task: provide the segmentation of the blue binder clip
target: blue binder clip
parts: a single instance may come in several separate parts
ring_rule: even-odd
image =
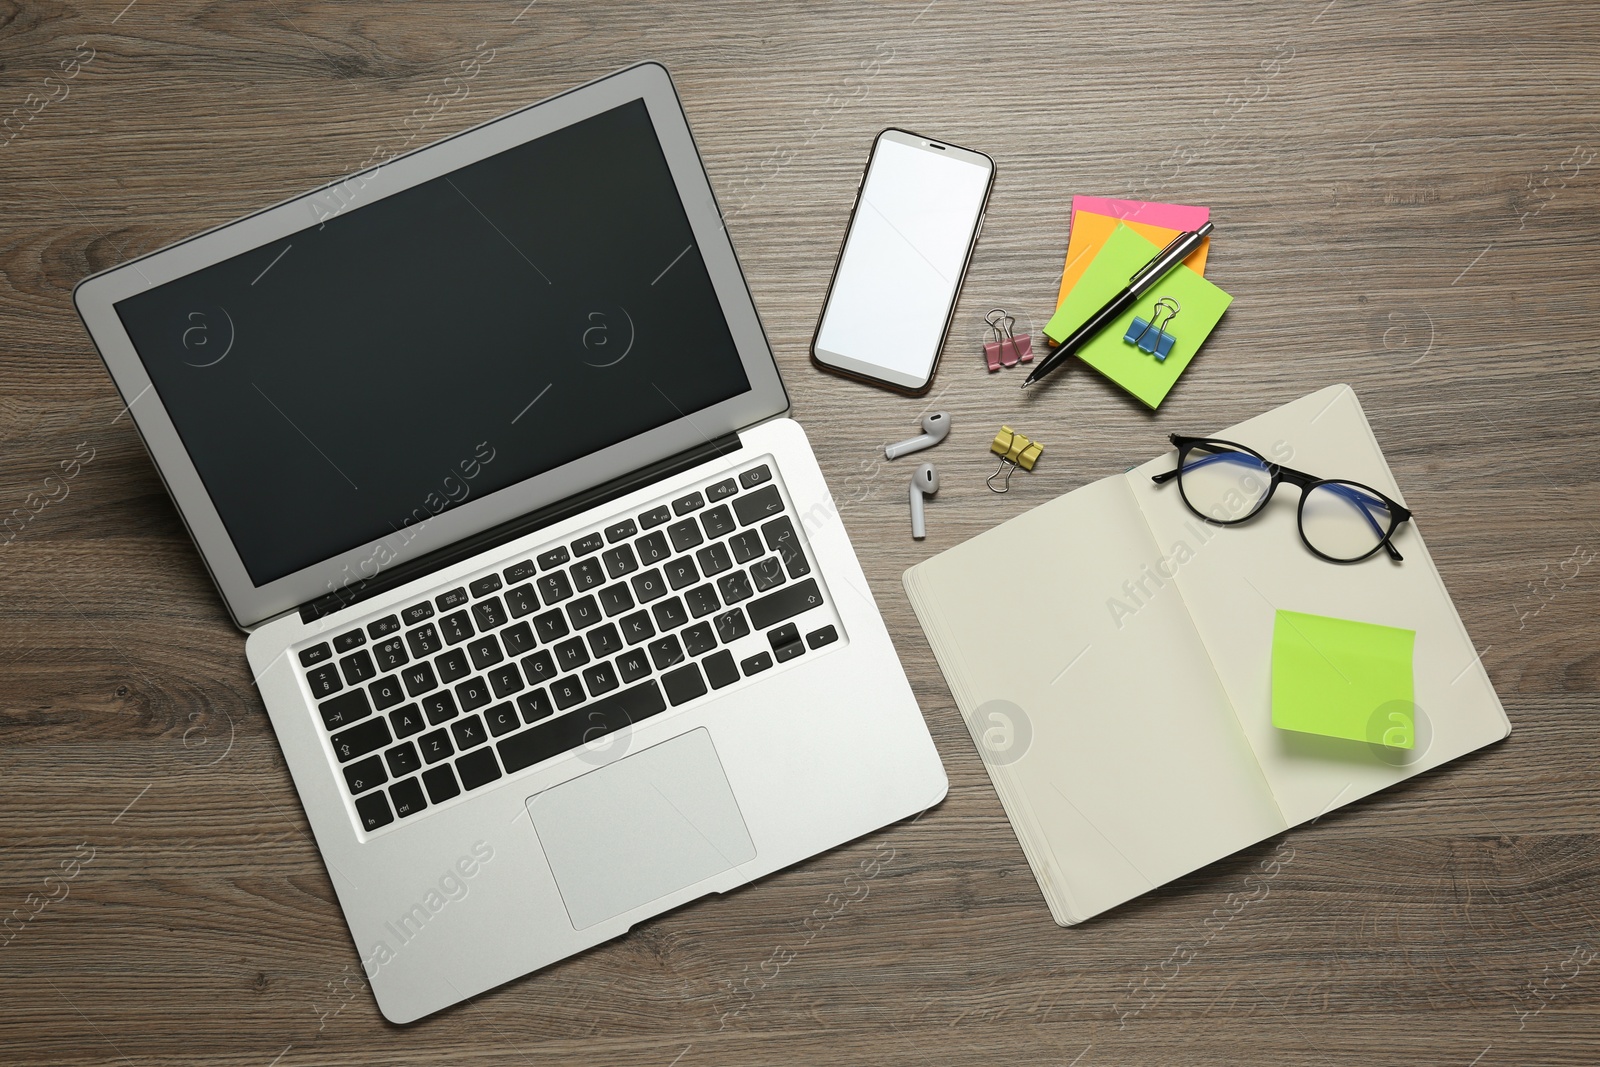
[[[1175,337],[1165,329],[1181,310],[1177,301],[1170,297],[1162,297],[1155,302],[1150,321],[1138,317],[1134,319],[1124,337],[1124,341],[1134,345],[1143,352],[1154,355],[1157,360],[1164,362],[1170,353],[1175,342]]]

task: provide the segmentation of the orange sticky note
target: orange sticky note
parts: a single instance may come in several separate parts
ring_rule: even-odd
[[[1073,213],[1066,259],[1058,295],[1058,309],[1069,292],[1120,222],[1159,247],[1165,247],[1182,231],[1135,221],[1107,216],[1079,210]],[[1202,276],[1209,249],[1208,236],[1183,263]]]

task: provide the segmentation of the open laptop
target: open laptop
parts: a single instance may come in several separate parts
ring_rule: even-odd
[[[643,63],[85,280],[74,300],[235,622],[249,632],[246,653],[382,1013],[405,1023],[626,932],[634,924],[710,892],[726,891],[937,803],[948,788],[943,769],[803,431],[785,416],[788,400],[667,71]]]

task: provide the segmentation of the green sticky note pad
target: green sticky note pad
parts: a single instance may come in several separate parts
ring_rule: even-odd
[[[1181,263],[1150,288],[1130,310],[1076,351],[1077,356],[1152,409],[1158,407],[1231,303],[1233,297]],[[1131,277],[1157,254],[1159,247],[1124,224],[1119,224],[1044,328],[1045,335],[1059,343],[1126,287]],[[1169,356],[1162,362],[1123,339],[1135,316],[1150,321],[1155,303],[1164,296],[1176,300],[1181,309],[1166,329],[1175,339]]]
[[[1279,610],[1275,615],[1271,671],[1271,714],[1276,728],[1411,749],[1414,745],[1413,658],[1415,631],[1343,619]]]

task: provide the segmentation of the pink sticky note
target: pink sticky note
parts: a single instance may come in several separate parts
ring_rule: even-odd
[[[1073,199],[1073,212],[1082,211],[1179,230],[1196,230],[1209,219],[1209,208],[1203,207],[1075,195]]]

